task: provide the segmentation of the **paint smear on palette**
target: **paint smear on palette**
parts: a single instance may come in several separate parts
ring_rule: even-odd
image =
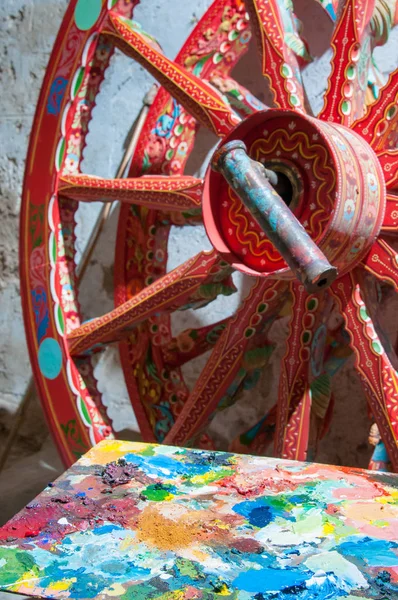
[[[329,466],[111,440],[101,442],[0,530],[0,586],[3,590],[51,598],[103,599],[115,597],[131,600],[183,600],[225,598],[248,600],[398,599],[398,476]]]

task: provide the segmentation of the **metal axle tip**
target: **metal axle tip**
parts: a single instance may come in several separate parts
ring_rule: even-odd
[[[323,271],[318,271],[317,275],[312,281],[308,279],[302,282],[309,293],[319,293],[323,290],[326,289],[334,282],[338,275],[338,270],[334,266],[326,267]]]

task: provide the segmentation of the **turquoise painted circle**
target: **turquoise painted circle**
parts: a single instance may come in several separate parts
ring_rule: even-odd
[[[38,356],[39,367],[42,373],[46,378],[51,380],[56,378],[60,373],[62,366],[62,351],[58,342],[53,338],[50,337],[43,340],[39,347]]]
[[[96,22],[100,14],[102,5],[102,0],[78,0],[75,8],[74,15],[75,22],[78,29],[85,31],[91,28]]]

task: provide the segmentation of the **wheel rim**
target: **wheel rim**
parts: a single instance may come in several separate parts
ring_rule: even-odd
[[[112,426],[101,402],[91,364],[91,354],[110,342],[119,341],[125,381],[145,440],[213,447],[207,427],[217,411],[223,408],[253,370],[252,353],[267,353],[266,333],[279,314],[284,298],[293,299],[287,350],[283,361],[278,407],[263,419],[245,451],[266,452],[271,432],[275,429],[275,453],[288,458],[306,458],[310,436],[318,438],[331,410],[327,381],[335,369],[334,352],[324,351],[328,316],[335,302],[344,316],[348,338],[341,329],[331,334],[340,351],[351,344],[367,395],[394,468],[398,468],[395,373],[368,314],[367,305],[372,285],[364,276],[365,271],[398,287],[394,252],[384,237],[396,230],[396,139],[395,126],[397,73],[392,74],[377,103],[362,116],[366,89],[362,84],[364,55],[372,37],[371,10],[360,3],[346,2],[339,18],[332,41],[334,56],[324,108],[317,125],[325,134],[325,140],[341,136],[374,157],[380,207],[370,200],[360,206],[369,213],[365,235],[365,215],[351,222],[349,199],[341,190],[341,222],[368,241],[359,251],[352,236],[347,244],[344,264],[340,242],[333,256],[339,255],[341,276],[328,293],[310,297],[296,281],[275,281],[259,276],[243,306],[228,320],[198,329],[195,348],[184,352],[171,333],[169,312],[180,306],[204,304],[220,294],[232,294],[231,265],[214,251],[196,256],[171,274],[166,273],[169,225],[199,221],[202,181],[181,176],[193,145],[198,120],[224,139],[240,119],[225,100],[229,98],[244,119],[242,127],[260,115],[245,117],[264,107],[242,88],[230,97],[229,71],[246,49],[250,36],[248,17],[241,3],[214,2],[189,38],[173,64],[160,56],[156,42],[131,21],[131,2],[86,3],[76,0],[70,4],[58,37],[43,86],[30,145],[21,218],[21,277],[25,324],[35,378],[49,422],[66,465],[99,440],[112,435]],[[160,87],[141,134],[127,182],[79,176],[79,167],[92,108],[114,44],[141,62],[183,105],[179,104]],[[99,197],[122,200],[115,258],[115,311],[82,326],[75,291],[74,214],[80,201]],[[269,30],[270,8],[261,2],[247,2],[252,27],[261,46],[264,74],[270,81],[276,105],[301,119],[307,105],[296,54]],[[184,381],[180,367],[187,360],[212,348],[214,353],[191,393]],[[198,49],[205,27],[219,34],[208,55]],[[274,20],[282,28],[282,9],[274,4]],[[362,175],[355,177],[365,191],[373,186]],[[335,65],[342,58],[347,66],[343,76]],[[361,13],[361,26],[355,25],[353,8]],[[50,165],[51,176],[42,181],[41,172]],[[242,269],[260,275],[253,262]],[[387,180],[387,203],[382,193]],[[286,12],[293,29],[292,14]],[[215,87],[227,93],[223,98]],[[340,125],[353,129],[349,134]]]

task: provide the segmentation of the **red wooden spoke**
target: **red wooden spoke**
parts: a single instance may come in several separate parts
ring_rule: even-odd
[[[395,234],[398,233],[398,195],[391,194],[387,194],[386,208],[383,223],[381,230],[383,232],[387,232],[391,234]]]
[[[230,274],[230,267],[225,265],[214,251],[206,253],[201,252],[178,267],[157,280],[127,301],[105,315],[94,319],[73,330],[68,337],[69,349],[71,354],[77,355],[86,352],[98,344],[111,342],[119,340],[127,334],[131,328],[146,319],[160,312],[170,312],[193,302],[200,300],[200,286],[210,282],[216,278],[219,282],[224,269],[226,277]]]
[[[306,460],[310,434],[310,423],[312,403],[312,384],[324,371],[324,346],[327,332],[326,321],[333,304],[329,294],[308,295],[301,284],[294,282],[290,285],[293,302],[291,308],[291,318],[288,337],[286,343],[286,351],[282,364],[279,388],[279,396],[276,429],[274,443],[275,455],[290,459],[301,460]],[[313,428],[313,437],[317,438],[315,418]]]
[[[380,91],[379,99],[371,106],[365,116],[354,125],[353,129],[363,137],[373,148],[376,152],[393,151],[397,148],[398,142],[398,68],[390,74],[386,85]]]
[[[265,110],[269,107],[264,104],[250,93],[247,89],[232,78],[227,76],[221,72],[215,72],[210,78],[209,83],[224,95],[233,109],[243,118],[259,110]]]
[[[201,207],[202,187],[202,180],[188,176],[146,176],[137,178],[115,179],[106,179],[98,177],[85,175],[63,175],[60,180],[59,191],[61,195],[81,201],[89,202],[96,201],[112,202],[118,200],[123,202],[145,206],[152,209],[170,211],[182,211],[196,209]]]
[[[202,124],[220,136],[226,135],[240,120],[239,118],[211,86],[165,56],[144,36],[142,32],[134,27],[132,22],[111,12],[109,16],[109,23],[104,29],[103,33],[111,35],[115,43],[123,52],[132,57],[148,70],[171,95],[180,103]]]
[[[324,106],[318,118],[343,124],[349,127],[357,119],[362,117],[365,104],[366,85],[361,84],[361,79],[366,78],[371,58],[370,29],[370,21],[374,8],[375,0],[345,0],[343,9],[336,23],[331,42],[333,53],[327,91],[324,100]]]
[[[308,296],[303,286],[295,282],[289,285],[293,300],[291,311],[291,318],[286,346],[286,352],[282,362],[277,413],[277,419],[274,443],[275,455],[288,458],[305,457],[309,431],[310,398],[308,376],[308,356],[302,356],[302,347],[301,336],[303,327],[302,323],[306,309],[306,303]],[[303,417],[302,421],[297,419]]]
[[[200,356],[209,350],[213,348],[227,325],[229,318],[228,318],[212,324],[197,328],[186,329],[176,336],[171,339],[168,343],[163,346],[161,350],[165,364],[170,368],[179,367],[191,360]]]
[[[280,310],[283,299],[281,295],[287,290],[287,284],[283,282],[258,279],[253,286],[249,295],[242,306],[230,320],[215,347],[209,359],[176,422],[165,440],[166,443],[183,444],[194,436],[203,426],[217,407],[241,366],[244,353],[256,331],[266,319],[268,320]]]
[[[362,380],[367,398],[395,471],[398,470],[398,376],[388,357],[376,332],[364,300],[364,287],[360,278],[360,274],[357,270],[347,274],[332,284],[332,291],[345,318],[346,328],[350,338],[350,344],[355,356],[355,366]]]
[[[291,395],[293,407],[286,426],[284,438],[284,442],[281,454],[283,458],[306,461],[310,430],[311,402],[311,394],[308,379],[308,373],[301,368],[300,370],[301,374],[298,379],[295,380]]]
[[[295,43],[300,42],[291,10],[278,0],[246,0],[246,4],[254,30],[262,60],[262,72],[268,81],[274,97],[274,104],[278,107],[286,109],[294,109],[300,111],[305,111],[306,100],[297,57],[286,41],[287,37],[295,38]],[[287,22],[289,26],[289,32],[286,28]]]
[[[378,152],[377,155],[380,163],[382,167],[387,188],[389,190],[398,192],[398,149],[384,152]]]
[[[391,283],[398,292],[398,256],[396,252],[384,239],[378,239],[375,242],[366,258],[363,262],[365,269],[372,273],[379,279]]]

